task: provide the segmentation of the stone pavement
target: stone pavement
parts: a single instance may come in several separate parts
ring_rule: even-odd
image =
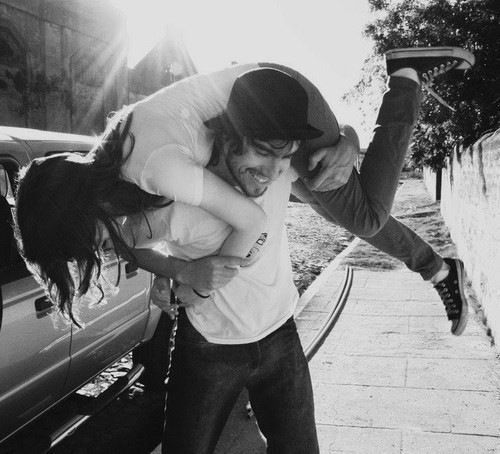
[[[406,271],[383,272],[355,270],[353,284],[348,302],[336,326],[310,364],[315,395],[316,417],[322,453],[378,453],[382,454],[461,453],[500,453],[500,358],[475,313],[469,315],[469,324],[461,337],[451,336],[442,304],[436,292],[416,274]],[[299,323],[301,330],[312,330],[322,322],[322,291],[302,312],[299,319],[306,319],[309,324]]]
[[[398,454],[446,453],[465,454],[500,453],[500,358],[475,313],[469,314],[469,324],[461,337],[451,336],[442,304],[436,292],[417,275],[406,270],[386,272],[355,270],[353,284],[348,301],[338,322],[310,364],[315,396],[316,416],[321,453]],[[217,454],[260,454],[265,452],[264,444],[259,436],[254,419],[248,419],[245,410],[246,396],[242,395],[233,412],[218,446]],[[321,327],[344,277],[343,271],[332,271],[296,317],[302,344],[307,345]]]

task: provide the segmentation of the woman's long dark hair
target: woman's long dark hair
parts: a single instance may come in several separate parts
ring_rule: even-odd
[[[100,225],[104,225],[110,234],[116,252],[128,260],[135,260],[129,245],[124,239],[116,220],[120,216],[134,215],[165,206],[171,202],[162,197],[143,191],[136,185],[123,179],[121,169],[134,147],[134,138],[130,131],[133,113],[123,110],[114,116],[96,146],[85,156],[67,153],[36,159],[20,172],[16,198],[15,228],[21,254],[59,308],[78,324],[73,315],[72,302],[76,294],[84,295],[94,283],[101,291],[101,300],[104,295],[97,280],[101,274],[102,252],[99,248]],[[78,275],[78,285],[71,273],[70,263],[75,264]],[[130,150],[125,154],[124,145],[126,138],[130,137]]]

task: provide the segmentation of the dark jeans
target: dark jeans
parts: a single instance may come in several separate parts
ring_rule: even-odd
[[[301,178],[294,185],[294,194],[313,208],[327,219],[345,228],[382,251],[402,261],[410,270],[420,273],[423,278],[429,280],[443,265],[443,258],[433,250],[431,246],[412,230],[390,215],[401,172],[419,110],[421,91],[415,82],[401,77],[389,78],[388,89],[384,95],[373,136],[360,170],[353,169],[350,179],[345,185],[333,191],[323,192],[311,191]],[[287,72],[299,81],[306,90],[309,98],[309,122],[326,133],[318,138],[305,142],[301,153],[297,153],[292,162],[301,177],[312,175],[307,171],[309,153],[320,148],[334,145],[338,139],[338,124],[335,116],[317,88],[302,75],[284,66],[269,64]]]
[[[319,452],[315,425],[312,389],[308,367],[293,319],[289,319],[284,325],[260,341],[241,345],[224,345],[210,343],[194,329],[183,310],[179,316],[179,323],[171,373],[168,385],[166,408],[165,428],[161,453],[176,454],[212,453],[236,400],[244,388],[248,389],[251,404],[261,431],[267,440],[268,453],[296,453],[311,454]]]

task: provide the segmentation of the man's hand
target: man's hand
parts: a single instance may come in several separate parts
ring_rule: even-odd
[[[178,309],[178,305],[175,304],[171,304],[171,292],[170,279],[165,277],[157,276],[154,280],[150,295],[151,301],[169,316],[172,320],[175,319]]]
[[[239,272],[239,267],[245,263],[244,259],[236,257],[215,256],[211,256],[185,263],[175,276],[175,280],[180,283],[191,287],[203,294],[207,294],[211,291],[222,287],[232,280]]]
[[[178,312],[179,307],[186,307],[193,306],[210,301],[210,295],[203,297],[198,296],[193,290],[192,288],[183,284],[176,284],[174,281],[174,291],[177,298],[173,302],[171,299],[171,290],[170,279],[160,276],[156,276],[154,280],[150,295],[151,302],[157,306],[173,320],[174,320]]]
[[[355,132],[351,127],[345,126],[339,141],[335,146],[320,148],[313,153],[309,160],[308,170],[311,171],[320,165],[320,172],[313,178],[306,181],[308,187],[315,191],[325,192],[337,189],[347,183],[353,170],[355,160],[360,150],[359,141]]]
[[[203,294],[197,291],[186,285],[182,284],[178,284],[174,286],[174,291],[177,298],[178,305],[181,307],[199,306],[201,304],[213,302],[211,293]]]

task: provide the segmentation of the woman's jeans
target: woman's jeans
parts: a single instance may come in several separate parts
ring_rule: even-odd
[[[285,324],[260,341],[241,345],[224,345],[210,343],[193,328],[184,311],[181,310],[170,378],[168,382],[165,429],[161,452],[171,454],[212,453],[232,409],[243,389],[248,388],[250,401],[261,431],[267,440],[268,453],[309,454],[319,453],[316,432],[312,388],[308,367],[293,319],[289,319]]]
[[[359,172],[353,168],[351,176],[346,184],[338,189],[326,192],[311,191],[301,178],[294,185],[293,192],[300,199],[305,202],[327,219],[345,228],[352,233],[360,237],[378,249],[402,261],[410,270],[420,273],[423,278],[428,280],[442,267],[443,260],[432,247],[413,231],[390,215],[401,172],[419,111],[421,90],[417,84],[409,79],[401,77],[389,78],[388,89],[384,95],[373,136]],[[317,88],[302,75],[284,66],[269,64],[287,72],[299,81],[306,90],[309,98],[309,123],[326,132],[321,137],[305,142],[303,148],[305,152],[294,157],[292,163],[301,177],[312,177],[307,169],[310,152],[320,148],[334,145],[338,140],[338,124],[335,116]]]

